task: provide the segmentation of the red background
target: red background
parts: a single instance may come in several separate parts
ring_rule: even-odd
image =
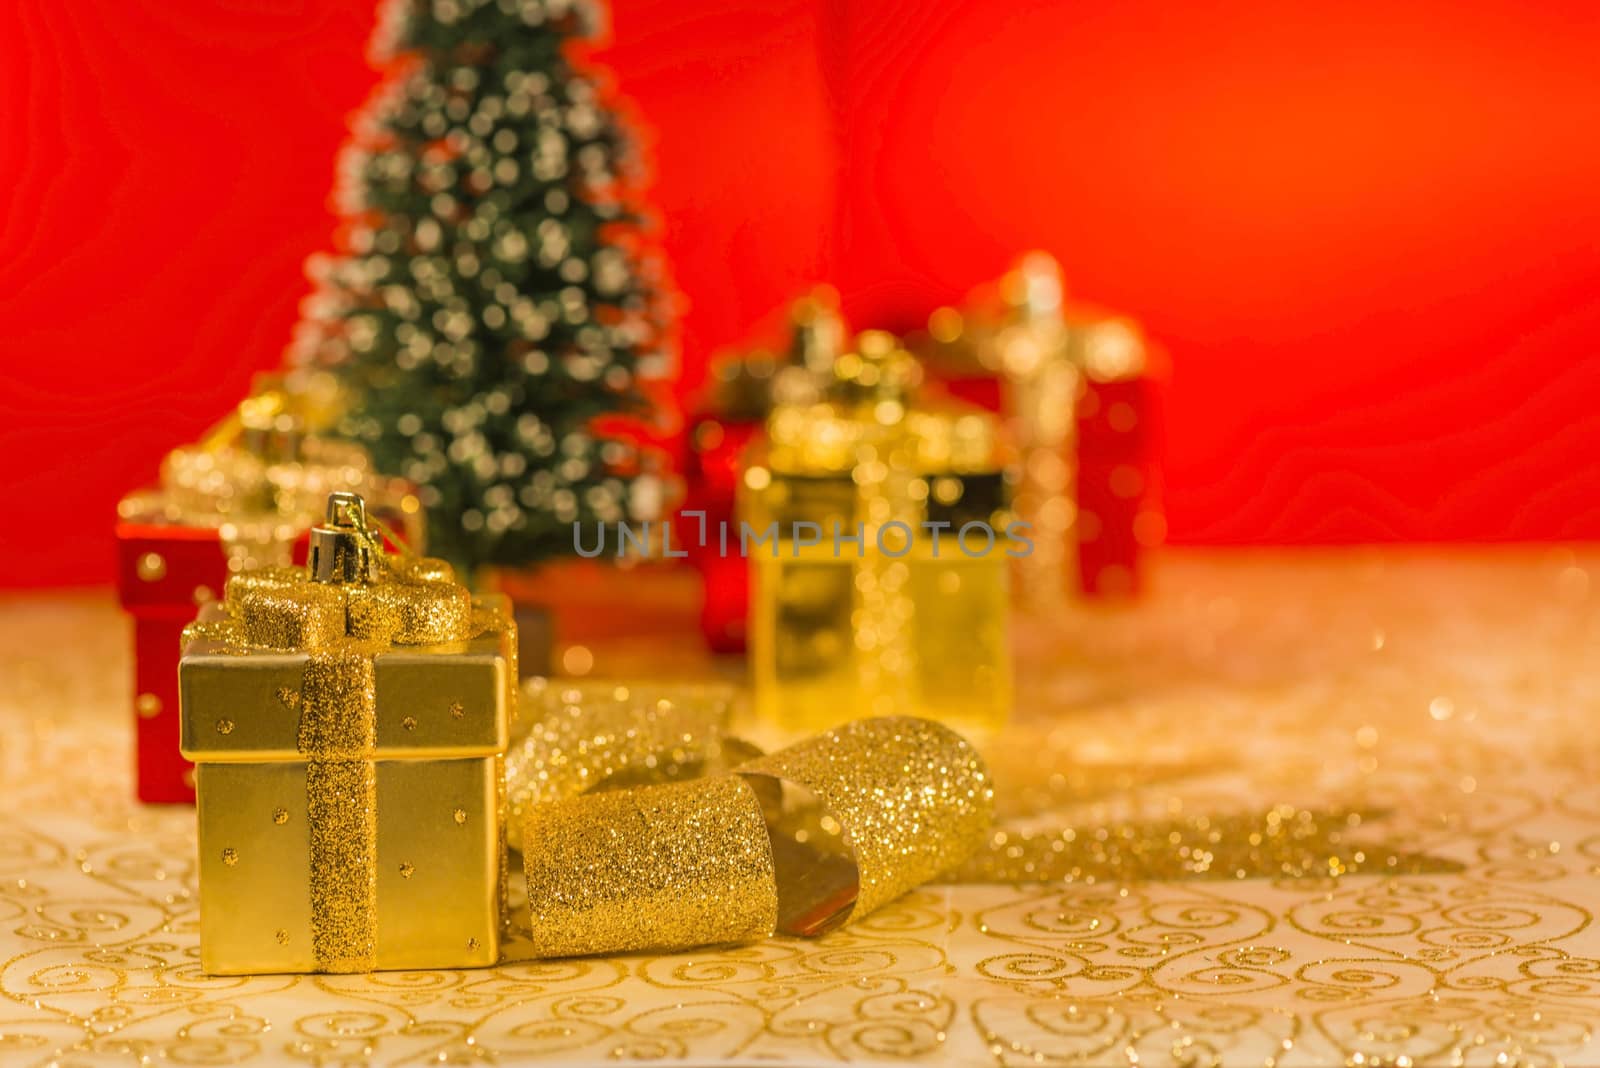
[[[1057,253],[1078,295],[1137,314],[1174,357],[1167,445],[1171,540],[1211,544],[1597,538],[1600,530],[1600,315],[1600,6],[1475,2],[1197,5],[823,0],[622,0],[601,56],[649,125],[667,248],[690,305],[683,327],[684,391],[698,382],[706,355],[764,322],[794,291],[818,278],[837,282],[856,323],[908,327],[1035,245]],[[119,493],[153,478],[162,452],[211,424],[280,355],[305,287],[300,264],[331,232],[326,196],[345,119],[377,79],[363,55],[374,12],[350,0],[12,1],[0,23],[0,586],[108,579],[112,508]]]

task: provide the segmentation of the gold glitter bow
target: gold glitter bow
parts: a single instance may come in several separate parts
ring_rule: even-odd
[[[917,718],[862,719],[708,778],[584,794],[529,806],[522,832],[534,954],[546,957],[679,948],[764,938],[776,932],[816,936],[863,915],[965,860],[984,840],[993,815],[993,793],[984,763],[966,740],[943,726]]]
[[[370,529],[359,496],[335,493],[330,499],[330,526],[314,528],[311,564],[306,568],[262,568],[240,572],[229,579],[220,616],[191,624],[184,637],[209,639],[240,650],[293,650],[307,654],[297,697],[300,715],[295,748],[306,760],[306,790],[311,852],[309,887],[313,955],[320,972],[372,971],[376,950],[377,846],[376,766],[377,730],[375,658],[391,645],[432,645],[465,640],[481,632],[513,625],[473,600],[444,561],[385,553],[376,531]]]
[[[162,461],[160,487],[137,491],[118,503],[119,518],[136,523],[176,524],[215,529],[233,569],[288,564],[294,541],[306,532],[330,492],[358,492],[393,516],[404,529],[406,543],[418,547],[424,534],[422,510],[413,486],[404,480],[384,477],[373,471],[366,450],[356,444],[321,436],[339,402],[335,384],[320,375],[296,375],[284,383],[267,380],[197,442],[175,448]]]

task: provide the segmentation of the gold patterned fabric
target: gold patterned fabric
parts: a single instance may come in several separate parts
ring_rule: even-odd
[[[0,1063],[15,1064],[447,1063],[682,1058],[697,1064],[758,1061],[1021,1065],[1596,1065],[1600,1004],[1600,797],[1591,725],[1600,708],[1600,553],[1511,550],[1467,553],[1168,554],[1155,567],[1152,599],[1139,607],[1017,622],[1019,700],[1014,724],[980,745],[996,782],[997,830],[955,882],[925,886],[830,934],[679,953],[530,961],[525,940],[511,938],[498,968],[357,975],[205,978],[198,967],[193,812],[130,802],[125,630],[108,593],[12,596],[0,609]],[[664,664],[696,658],[689,633],[659,643]]]

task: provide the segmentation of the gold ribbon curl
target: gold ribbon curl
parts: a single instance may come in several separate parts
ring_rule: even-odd
[[[486,629],[510,626],[511,622],[475,605],[446,562],[427,558],[381,555],[384,573],[374,585],[313,583],[302,568],[258,568],[231,576],[224,594],[225,617],[192,624],[185,637],[205,637],[245,649],[303,651],[308,657],[302,673],[297,750],[307,759],[306,782],[311,853],[309,880],[313,953],[318,971],[340,973],[372,971],[376,960],[377,834],[376,773],[377,737],[375,658],[391,645],[434,644],[467,639]]]
[[[513,740],[506,758],[508,847],[520,852],[527,815],[536,806],[592,792],[697,779],[726,771],[761,753],[760,749],[728,732],[736,691],[732,685],[719,683],[636,683],[533,677],[522,684],[520,721],[527,726]]]
[[[889,717],[857,721],[745,763],[729,773],[685,782],[590,793],[530,806],[521,830],[535,955],[548,957],[681,948],[764,938],[774,933],[816,936],[861,916],[967,859],[985,840],[993,815],[993,792],[987,770],[971,744],[949,729],[925,719]]]

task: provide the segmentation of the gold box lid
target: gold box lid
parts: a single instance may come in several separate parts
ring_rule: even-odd
[[[372,759],[418,759],[484,756],[506,751],[514,709],[515,669],[514,632],[508,627],[488,629],[470,639],[431,645],[392,645],[373,654],[371,680],[376,702],[376,743]],[[307,760],[299,744],[302,680],[312,654],[303,651],[251,649],[201,635],[187,641],[180,663],[180,750],[192,761],[270,762]],[[499,618],[510,618],[503,598],[496,595],[474,602]],[[223,607],[209,604],[200,615],[201,623],[224,618]]]

